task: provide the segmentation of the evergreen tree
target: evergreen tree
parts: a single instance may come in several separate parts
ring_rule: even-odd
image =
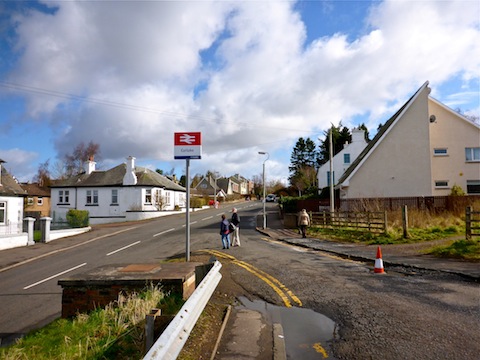
[[[318,162],[318,152],[315,143],[309,138],[305,139],[303,138],[299,138],[293,150],[291,157],[291,163],[289,167],[290,174],[289,179],[290,183],[298,189],[299,193],[307,189],[312,189],[316,183],[316,169]]]

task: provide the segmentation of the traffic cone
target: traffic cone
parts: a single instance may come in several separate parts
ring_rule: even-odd
[[[383,264],[382,255],[380,246],[378,246],[377,251],[375,263],[374,269],[374,273],[384,273],[384,269]]]

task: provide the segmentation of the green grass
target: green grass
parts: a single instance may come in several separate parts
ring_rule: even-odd
[[[98,309],[88,314],[80,314],[73,319],[58,319],[45,327],[29,334],[13,345],[5,348],[0,348],[0,358],[6,360],[39,359],[37,360],[64,359],[138,359],[142,357],[143,335],[143,322],[147,313],[153,308],[158,307],[165,295],[157,288],[152,288],[141,294],[133,294],[127,298],[122,298],[115,304],[110,305],[103,309]]]
[[[361,243],[371,245],[378,245],[399,244],[416,243],[457,237],[465,234],[465,225],[454,225],[442,226],[436,225],[423,228],[410,228],[408,231],[408,237],[404,238],[402,228],[389,228],[385,234],[381,233],[371,233],[350,228],[336,228],[332,229],[313,226],[308,229],[309,236],[318,237],[338,241],[354,243]],[[472,240],[452,240],[452,244],[447,246],[436,246],[431,248],[427,253],[440,257],[461,259],[473,261],[480,261],[480,241]]]

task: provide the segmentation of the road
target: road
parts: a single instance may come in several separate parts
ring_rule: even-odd
[[[381,275],[372,273],[372,264],[350,261],[317,251],[298,247],[272,240],[255,231],[256,221],[262,210],[262,204],[258,202],[246,202],[235,205],[242,220],[241,235],[242,246],[222,251],[218,232],[220,215],[230,209],[213,209],[191,213],[191,253],[207,250],[222,262],[223,281],[230,281],[248,294],[248,300],[242,299],[243,306],[268,313],[269,321],[282,323],[285,329],[288,358],[317,359],[326,357],[335,359],[477,359],[480,352],[480,288],[478,283],[467,281],[457,276],[432,271],[400,272],[389,271]],[[95,233],[90,234],[91,242],[0,272],[0,332],[4,341],[43,325],[60,316],[61,290],[57,283],[59,278],[78,273],[106,264],[154,262],[185,253],[185,215],[176,215],[147,222],[112,227],[112,236],[95,238]],[[321,336],[316,324],[308,320],[323,318],[331,337]],[[276,204],[268,203],[267,208],[273,215]],[[225,351],[229,338],[224,338],[222,347]],[[71,240],[71,246],[77,246],[78,240]]]
[[[95,231],[68,239],[60,239],[48,244],[39,244],[34,246],[54,247],[53,243],[64,241],[69,243],[68,247],[56,247],[46,256],[0,272],[0,334],[3,346],[31,330],[44,326],[61,315],[61,288],[57,283],[59,279],[90,270],[103,265],[116,264],[148,263],[160,261],[176,255],[184,255],[186,247],[185,225],[186,221],[185,213],[155,219],[150,221],[112,226],[109,235],[97,236]],[[190,245],[191,251],[207,248],[217,248],[220,242],[219,235],[220,214],[230,211],[231,207],[223,209],[208,209],[191,213],[190,218]],[[246,216],[241,223],[245,230],[259,236],[254,230],[256,224],[252,223],[262,208],[260,202],[242,202],[236,207]],[[9,251],[0,252],[0,256],[8,256]]]

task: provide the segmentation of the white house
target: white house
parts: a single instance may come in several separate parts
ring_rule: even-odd
[[[9,235],[14,235],[22,233],[23,221],[23,211],[24,199],[26,195],[24,191],[21,187],[15,180],[6,170],[3,166],[4,161],[0,159],[0,236]],[[0,248],[2,248],[1,243]]]
[[[365,138],[365,131],[356,128],[352,130],[352,139],[351,143],[346,143],[343,149],[333,157],[333,183],[335,186],[337,179],[338,181],[348,168],[364,149],[367,145]],[[321,189],[330,185],[330,160],[329,160],[320,167],[317,174],[318,180],[318,188]]]
[[[429,96],[430,90],[427,81],[385,124],[339,180],[336,188],[340,190],[340,198],[362,198],[442,196],[450,194],[452,186],[458,185],[468,194],[480,194],[480,126],[466,118]]]
[[[106,171],[95,171],[95,162],[91,158],[86,164],[85,172],[69,179],[56,181],[51,185],[51,214],[53,222],[65,220],[68,210],[73,209],[89,211],[90,223],[94,224],[136,220],[161,216],[166,212],[186,207],[186,189],[156,172],[146,168],[135,166],[135,158],[130,156],[126,162]]]

